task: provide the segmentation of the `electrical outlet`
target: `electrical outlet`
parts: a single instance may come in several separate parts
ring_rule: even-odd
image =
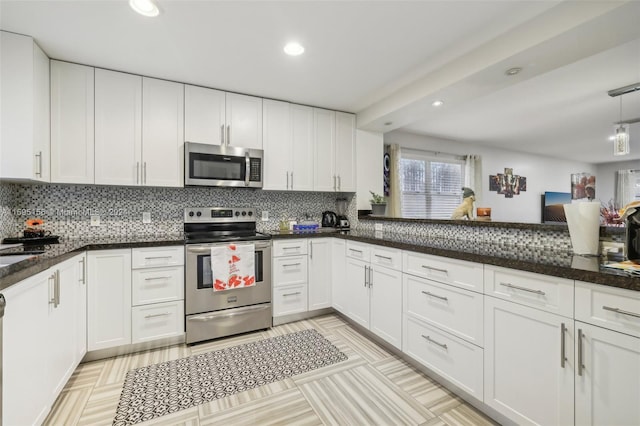
[[[94,227],[99,226],[100,226],[100,216],[98,215],[91,215],[90,218],[90,226]]]
[[[262,221],[268,221],[269,219],[269,212],[267,211],[262,211],[261,218]]]
[[[143,212],[142,216],[142,220],[143,224],[147,224],[151,223],[151,216],[150,212]]]
[[[381,223],[375,223],[375,231],[383,231],[383,224]]]

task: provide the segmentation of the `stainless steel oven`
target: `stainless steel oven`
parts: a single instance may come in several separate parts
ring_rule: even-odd
[[[221,186],[263,188],[263,151],[256,149],[248,149],[223,145],[214,145],[186,142],[184,146],[185,173],[184,182],[185,186]]]
[[[186,340],[187,344],[270,327],[272,323],[271,247],[270,236],[255,232],[255,211],[250,209],[198,208],[185,210],[185,294]],[[256,282],[254,286],[220,291],[214,291],[211,264],[212,247],[229,244],[254,243],[254,271]]]

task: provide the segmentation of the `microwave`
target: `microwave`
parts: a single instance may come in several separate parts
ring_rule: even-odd
[[[218,186],[262,188],[263,184],[263,150],[242,148],[222,145],[213,145],[189,142],[185,142],[184,146],[185,176],[184,182],[185,186]]]

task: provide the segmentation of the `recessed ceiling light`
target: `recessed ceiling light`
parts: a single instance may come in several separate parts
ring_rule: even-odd
[[[441,100],[437,100],[432,103],[432,106],[437,107],[442,106],[444,103],[445,102]]]
[[[305,51],[304,47],[300,44],[296,42],[289,42],[291,43],[287,43],[284,47],[284,52],[289,55],[292,56],[296,56],[301,55]]]
[[[613,141],[615,140],[615,136],[613,135],[609,136],[608,139],[609,141]]]
[[[523,68],[519,67],[514,67],[505,71],[505,74],[508,76],[512,76],[517,74],[521,72]]]
[[[159,10],[155,3],[151,0],[130,0],[129,4],[132,9],[138,13],[144,16],[150,17],[154,17],[159,15]]]

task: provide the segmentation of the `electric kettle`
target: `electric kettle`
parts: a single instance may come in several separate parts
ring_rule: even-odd
[[[338,220],[337,215],[335,212],[331,211],[326,211],[322,213],[322,227],[337,227],[338,225]]]

